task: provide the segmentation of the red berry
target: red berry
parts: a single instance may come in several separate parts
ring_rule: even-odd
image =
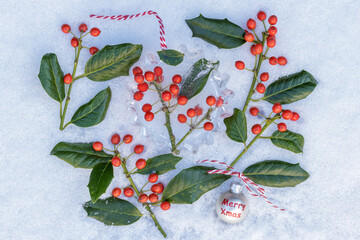
[[[139,91],[144,92],[146,92],[147,91],[149,87],[147,83],[145,82],[143,83],[141,83],[137,85]]]
[[[268,38],[267,36],[266,42],[267,40],[267,45],[270,49],[271,48],[275,47],[276,43],[275,37],[273,36],[269,36]]]
[[[134,148],[134,153],[137,154],[141,154],[144,150],[144,146],[142,145],[136,145]]]
[[[132,142],[133,138],[133,136],[129,134],[128,134],[124,136],[123,141],[125,144],[128,144]]]
[[[63,24],[61,27],[61,30],[65,33],[69,33],[71,31],[71,27],[67,24]]]
[[[248,42],[253,42],[254,40],[254,35],[251,33],[247,33],[244,35],[244,39]]]
[[[179,75],[174,75],[172,79],[173,83],[178,84],[182,81],[182,77]]]
[[[163,192],[164,188],[163,184],[159,183],[157,184],[152,185],[151,190],[152,192],[157,193],[159,194]]]
[[[119,188],[114,188],[112,191],[113,198],[114,197],[119,197],[121,193],[121,189]]]
[[[278,62],[277,58],[273,56],[271,58],[270,56],[269,63],[272,65],[276,65]]]
[[[206,100],[206,103],[210,106],[212,106],[216,104],[216,98],[213,96],[208,96]]]
[[[144,76],[142,74],[138,74],[134,76],[135,83],[136,82],[140,84],[144,82]]]
[[[115,167],[119,167],[121,165],[121,161],[119,157],[115,156],[116,157],[113,157],[111,161],[113,166]]]
[[[114,134],[111,138],[112,145],[113,144],[119,144],[121,139],[119,134]]]
[[[251,30],[255,29],[256,28],[256,24],[255,20],[250,18],[247,22],[247,27]]]
[[[135,99],[133,100],[140,101],[141,101],[144,95],[142,92],[138,91],[136,93],[135,91],[133,98]]]
[[[187,116],[191,118],[193,118],[196,114],[196,113],[195,109],[191,108],[187,110]]]
[[[158,175],[155,173],[153,173],[149,175],[148,180],[150,183],[155,183],[158,179]]]
[[[253,129],[251,129],[253,134],[259,134],[260,133],[262,128],[260,124],[256,124],[251,128]]]
[[[262,94],[265,92],[265,88],[266,89],[264,84],[260,83],[258,85],[257,83],[256,90],[256,91]]]
[[[137,67],[133,68],[133,72],[134,76],[140,74],[144,73],[143,72],[142,70],[139,66],[135,66]]]
[[[217,99],[216,103],[216,107],[221,107],[223,105],[224,101],[224,100],[220,95]]]
[[[194,107],[196,114],[196,116],[201,116],[202,114],[202,109],[201,106],[200,108],[198,104],[196,107],[195,105],[195,109]]]
[[[154,119],[154,113],[153,113],[149,111],[147,112],[146,112],[144,116],[145,120],[150,122],[151,121]]]
[[[148,201],[148,195],[143,193],[143,195],[142,193],[139,197],[139,202],[144,203]]]
[[[136,163],[136,167],[139,169],[143,169],[146,165],[146,163],[145,159],[138,159]]]
[[[272,111],[275,113],[280,113],[282,110],[282,105],[279,103],[275,103],[272,108]]]
[[[256,51],[255,50],[255,45],[252,45],[250,49],[251,54],[253,55],[257,55]]]
[[[297,121],[300,117],[300,115],[298,113],[294,112],[293,111],[293,115],[291,119],[293,121]]]
[[[254,46],[254,51],[256,55],[258,55],[262,53],[263,52],[263,48],[262,44],[259,43]]]
[[[214,127],[213,123],[210,122],[206,122],[203,127],[204,127],[204,130],[209,131],[211,131]]]
[[[178,121],[181,123],[186,123],[187,121],[187,117],[183,114],[179,114],[178,117]]]
[[[89,29],[88,28],[86,24],[81,24],[79,27],[79,31],[81,32],[85,32]]]
[[[64,83],[66,84],[70,84],[72,81],[72,77],[70,73],[69,73],[65,75],[63,79]]]
[[[124,191],[124,195],[127,197],[132,197],[134,194],[134,190],[131,188],[125,188]]]
[[[277,17],[274,15],[273,15],[269,17],[268,21],[270,25],[275,25],[277,22]]]
[[[158,201],[158,195],[154,193],[153,193],[149,195],[149,201],[153,203]]]
[[[154,68],[154,74],[157,76],[162,76],[163,72],[163,69],[161,67],[157,66]]]
[[[287,129],[287,127],[285,123],[279,123],[277,126],[279,131],[281,132],[285,132]]]
[[[172,94],[178,94],[179,90],[179,88],[177,84],[174,84],[170,85],[169,89]]]
[[[260,110],[256,107],[251,107],[249,111],[251,115],[256,116],[258,115],[259,111]]]
[[[142,107],[142,111],[146,113],[147,112],[151,111],[152,109],[152,105],[148,103],[144,104]]]
[[[258,19],[261,21],[265,20],[266,18],[266,13],[263,11],[259,11],[257,15]]]
[[[235,67],[239,70],[243,70],[245,67],[245,63],[242,61],[236,61],[235,63]]]
[[[167,102],[171,100],[172,96],[172,94],[168,91],[164,91],[162,94],[162,99]]]
[[[93,28],[90,30],[90,34],[95,37],[99,36],[101,32],[98,28]]]
[[[290,120],[292,118],[293,114],[291,110],[284,110],[282,114],[282,118],[286,120]]]
[[[276,35],[277,31],[277,28],[275,26],[271,26],[268,30],[269,35],[273,35],[272,36]]]
[[[169,202],[167,201],[163,201],[165,202],[162,202],[160,206],[162,210],[166,210],[170,209],[170,205],[171,206]]]
[[[260,80],[265,82],[266,81],[269,79],[269,73],[267,72],[263,72],[260,76]]]
[[[185,105],[187,103],[188,99],[186,96],[179,96],[177,101],[179,105]]]
[[[93,55],[100,50],[96,47],[92,47],[89,49],[89,53],[92,55]]]
[[[93,149],[96,151],[101,151],[103,147],[103,144],[101,142],[97,141],[93,143]]]
[[[79,43],[78,39],[75,37],[74,36],[71,40],[71,45],[74,47],[78,47]]]
[[[149,71],[148,71],[146,72],[145,73],[145,79],[150,82],[154,81],[155,78],[155,74],[153,72]]]
[[[286,65],[287,63],[287,59],[285,57],[281,56],[279,57],[278,58],[278,64],[281,65]]]

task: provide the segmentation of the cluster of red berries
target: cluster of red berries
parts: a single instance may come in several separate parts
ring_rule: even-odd
[[[167,109],[175,107],[178,105],[186,105],[189,99],[185,96],[179,96],[180,87],[177,85],[181,83],[182,79],[181,75],[177,74],[172,77],[172,83],[168,87],[164,88],[161,87],[161,84],[164,80],[163,73],[163,69],[157,65],[153,71],[148,71],[143,74],[143,70],[138,66],[133,69],[134,79],[137,84],[138,91],[135,92],[133,96],[134,100],[138,101],[142,100],[145,92],[149,90],[149,85],[157,84],[161,90],[160,89],[161,97],[162,101],[169,102],[169,107]],[[179,114],[177,118],[180,123],[187,123],[187,117],[192,118],[201,116],[203,112],[203,109],[197,105],[193,108],[189,108],[185,114]],[[152,121],[156,115],[152,112],[154,104],[146,103],[142,106],[142,110],[145,114],[144,113],[144,117],[146,121]],[[206,103],[211,107],[214,106],[219,107],[223,105],[223,100],[220,96],[217,100],[214,96],[210,96],[206,99]],[[215,126],[210,122],[206,122],[203,126],[204,130],[211,131]],[[176,99],[176,103],[172,107],[170,104],[171,99]],[[160,91],[155,89],[151,90]]]
[[[290,110],[284,110],[282,109],[282,105],[279,103],[275,103],[272,108],[272,113],[279,114],[281,114],[281,117],[285,120],[297,121],[300,117],[300,116],[297,112],[293,112]],[[262,128],[263,127],[259,124],[256,124],[252,126],[252,130],[251,128],[253,134],[258,134],[261,132]],[[281,132],[285,132],[287,129],[287,125],[284,123],[282,122],[277,124],[278,130]],[[251,107],[249,111],[251,115],[256,116],[259,114],[259,109],[256,107]]]
[[[81,36],[84,32],[85,33],[85,35],[78,37],[73,33],[71,32],[71,28],[68,24],[64,24],[61,26],[61,30],[65,33],[70,33],[74,36],[71,40],[70,42],[71,44],[74,48],[79,47],[79,42],[82,41],[83,37],[90,33],[92,36],[96,37],[100,35],[101,31],[97,28],[95,27],[90,30],[91,31],[87,33],[86,33],[88,28],[86,24],[82,23],[84,24],[80,24],[79,29]],[[69,73],[64,76],[63,80],[65,84],[70,84],[72,81],[72,75]],[[100,50],[96,47],[92,47],[88,48],[91,55],[93,55]],[[86,48],[88,47],[81,46],[81,48]]]
[[[122,141],[119,134],[114,134],[111,138],[111,142],[114,146],[115,151],[114,152],[114,156],[111,161],[111,162],[114,167],[118,167],[122,164],[126,164],[126,160],[133,154],[141,154],[144,150],[144,145],[135,145],[133,152],[129,157],[125,158],[121,158],[117,149],[122,143],[129,144],[133,141],[133,136],[129,134],[125,135]],[[152,193],[148,195],[142,192],[139,196],[139,202],[144,203],[148,202],[154,203],[158,202],[159,198],[159,194],[163,192],[165,186],[161,183],[156,183],[158,180],[158,175],[155,173],[153,173],[148,176],[148,183],[154,183],[151,188]],[[136,161],[136,169],[143,169],[146,165],[146,159],[141,158]],[[134,195],[134,191],[132,187],[127,187],[123,189],[124,196],[128,197],[132,197]],[[100,151],[104,149],[102,143],[98,141],[93,143],[93,149],[96,151]],[[121,188],[117,187],[113,189],[112,194],[115,197],[119,197],[122,192]],[[159,206],[164,210],[168,210],[170,207],[170,203],[167,201],[163,201]]]

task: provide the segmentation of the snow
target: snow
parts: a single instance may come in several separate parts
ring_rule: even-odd
[[[158,12],[164,21],[167,43],[170,48],[177,48],[183,43],[192,51],[203,48],[206,59],[220,60],[219,71],[231,75],[227,87],[236,92],[230,103],[230,107],[241,107],[245,100],[250,81],[251,74],[237,71],[233,66],[235,61],[241,59],[247,64],[254,62],[246,46],[233,50],[220,50],[199,39],[191,38],[191,32],[183,20],[196,17],[201,13],[207,17],[225,18],[244,27],[248,18],[254,18],[259,9],[278,16],[277,47],[270,51],[276,56],[285,55],[289,63],[284,67],[264,65],[263,71],[269,70],[271,81],[278,77],[306,69],[320,82],[315,91],[306,99],[291,105],[302,116],[298,122],[290,124],[288,128],[305,136],[304,154],[296,154],[277,148],[265,140],[257,142],[237,165],[237,169],[242,170],[251,163],[267,159],[277,159],[299,164],[312,175],[307,181],[294,188],[278,189],[266,188],[268,197],[276,204],[286,209],[284,213],[272,208],[263,200],[252,197],[246,193],[251,205],[249,214],[243,222],[237,225],[227,225],[217,218],[214,210],[217,198],[229,188],[231,181],[208,193],[191,205],[174,205],[167,213],[155,208],[154,213],[171,239],[239,239],[358,239],[360,226],[358,218],[360,213],[359,194],[359,146],[358,110],[360,106],[358,70],[360,46],[357,40],[360,35],[360,2],[355,0],[293,1],[222,1],[209,0],[205,2],[184,0],[180,1],[82,1],[57,0],[49,1],[30,0],[26,1],[2,1],[0,20],[1,24],[0,61],[1,130],[0,159],[0,239],[158,239],[162,238],[148,215],[131,226],[109,227],[87,216],[81,205],[90,199],[87,187],[90,170],[77,169],[48,154],[58,141],[82,142],[100,140],[106,142],[113,132],[140,134],[142,129],[130,123],[135,117],[124,101],[130,98],[125,78],[99,83],[84,79],[74,85],[71,104],[67,112],[71,113],[101,90],[110,85],[113,95],[107,116],[101,124],[90,128],[79,128],[71,126],[62,132],[58,130],[58,104],[45,93],[37,77],[42,55],[48,52],[55,52],[65,73],[72,70],[73,50],[70,46],[70,37],[59,30],[62,23],[68,23],[75,29],[83,21],[102,30],[101,36],[85,40],[98,48],[106,45],[127,42],[144,44],[144,55],[159,51],[158,26],[154,17],[149,16],[124,22],[103,21],[87,18],[90,13],[111,15],[136,13],[151,9]],[[168,182],[180,169],[194,165],[196,160],[208,158],[231,162],[241,149],[241,145],[228,139],[224,133],[216,133],[213,145],[202,145],[197,154],[186,153],[176,170],[160,177],[161,181]],[[142,156],[149,157],[163,153],[145,139],[138,137],[134,142],[143,143],[149,148]],[[116,177],[105,195],[109,196],[113,186],[126,186],[124,177]],[[84,53],[77,73],[82,73],[85,61],[90,54]],[[264,112],[270,109],[270,104],[257,103]],[[250,118],[249,126],[261,119]],[[140,177],[136,177],[135,182],[146,181]]]

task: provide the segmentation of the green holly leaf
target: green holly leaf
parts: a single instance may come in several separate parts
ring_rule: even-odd
[[[137,170],[135,173],[138,173],[143,175],[147,175],[152,173],[155,172],[159,175],[163,174],[173,169],[175,169],[175,165],[183,158],[175,156],[172,154],[164,154],[162,155],[156,156],[147,160],[146,166],[142,169]]]
[[[159,56],[161,61],[162,61],[168,65],[175,66],[179,64],[183,61],[184,55],[184,54],[178,51],[171,49],[164,49],[166,50],[159,51],[157,52]]]
[[[142,216],[141,212],[132,204],[128,201],[112,197],[105,199],[99,199],[95,204],[90,201],[85,203],[82,207],[87,211],[88,216],[102,222],[106,225],[117,226],[125,225],[129,225],[139,220]]]
[[[41,61],[40,70],[38,76],[42,85],[44,89],[50,97],[59,102],[63,101],[65,97],[65,91],[63,79],[64,75],[59,64],[57,57],[54,53],[48,53],[43,56]]]
[[[262,99],[263,100],[267,101],[272,104],[276,103],[287,104],[298,101],[305,98],[314,90],[317,85],[317,82],[311,74],[304,70],[303,71],[280,78],[276,81],[269,85],[266,90]]]
[[[106,46],[91,57],[86,64],[85,69],[85,73],[87,77],[91,80],[96,81],[105,81],[121,76],[128,76],[130,67],[140,58],[142,51],[142,45],[136,45],[128,43],[113,45],[108,45]]]
[[[226,126],[226,133],[228,137],[234,141],[239,142],[245,143],[247,139],[247,126],[245,114],[240,110],[236,108],[235,107],[233,115],[229,117],[224,119],[224,122]]]
[[[230,176],[218,174],[208,174],[207,172],[214,169],[214,168],[202,166],[197,166],[185,169],[184,169],[171,180],[166,187],[163,193],[162,197],[162,201],[166,200],[176,204],[190,204],[194,202],[199,199],[202,195],[211,190],[221,185],[225,181],[230,178]]]
[[[74,114],[70,122],[75,125],[79,127],[90,127],[98,124],[103,121],[106,115],[107,110],[111,99],[111,91],[110,87],[107,88],[101,91],[92,99],[87,103],[81,106]]]
[[[93,169],[90,176],[89,182],[87,186],[89,188],[89,192],[91,197],[91,201],[94,203],[100,198],[103,193],[105,193],[113,178],[113,167],[111,161],[109,161],[109,162],[97,164]]]
[[[193,34],[193,37],[197,37],[202,39],[209,43],[221,48],[229,49],[238,47],[247,42],[244,39],[245,31],[239,26],[231,22],[227,19],[213,19],[204,17],[200,14],[197,18],[186,20],[186,22]]]
[[[54,155],[63,160],[71,165],[76,168],[85,168],[87,169],[92,168],[96,165],[100,163],[104,163],[108,162],[112,159],[112,155],[107,154],[103,151],[96,151],[92,148],[93,143],[79,143],[59,142],[52,150],[50,155]]]
[[[188,71],[183,78],[182,82],[180,84],[180,89],[179,96],[185,96],[189,99],[190,99],[198,94],[202,91],[205,86],[212,71],[219,65],[219,61],[217,62],[212,62],[205,59],[201,59],[195,63]]]
[[[295,153],[299,153],[303,152],[304,141],[304,137],[300,134],[292,132],[288,130],[284,132],[276,131],[275,131],[270,138],[270,139],[275,146],[291,151]]]
[[[293,164],[281,161],[275,160],[268,160],[259,162],[248,167],[242,173],[249,178],[254,182],[261,185],[265,186],[276,187],[293,187],[302,182],[306,180],[310,175],[303,169],[297,164]]]

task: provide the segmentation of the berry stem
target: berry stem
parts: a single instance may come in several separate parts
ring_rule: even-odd
[[[246,100],[242,111],[245,113],[246,110],[253,94],[254,94],[254,88],[257,80],[257,76],[260,70],[262,62],[266,56],[261,54],[260,54],[258,58],[256,64],[255,62],[254,75],[253,80],[249,90],[248,95]],[[264,31],[262,34],[263,38],[261,43],[264,47],[266,37],[266,33]],[[266,52],[267,54],[267,50],[268,50],[267,48]]]
[[[127,176],[127,178],[129,181],[132,187],[136,193],[138,197],[139,197],[141,193],[140,192],[136,186],[126,166],[126,164],[121,164],[122,167],[124,171],[125,176]],[[150,207],[147,205],[142,205],[146,207],[145,208],[149,213],[158,229],[165,238],[167,237],[167,235],[157,220],[155,215],[152,211]]]
[[[190,128],[188,132],[184,135],[176,145],[176,148],[195,130],[196,129],[198,129],[198,126],[204,121],[208,118],[213,110],[214,109],[210,108],[209,109],[205,115],[204,116],[204,117],[199,120],[195,125]]]
[[[170,113],[167,106],[165,101],[162,98],[162,93],[161,95],[162,90],[161,86],[159,86],[155,81],[153,84],[154,86],[157,90],[158,95],[163,107],[163,111],[165,115],[165,121],[166,119],[165,125],[167,129],[169,136],[171,144],[171,151],[174,153],[178,153],[178,151],[175,142],[176,141],[175,136],[173,133],[173,131],[171,125],[170,117]]]

